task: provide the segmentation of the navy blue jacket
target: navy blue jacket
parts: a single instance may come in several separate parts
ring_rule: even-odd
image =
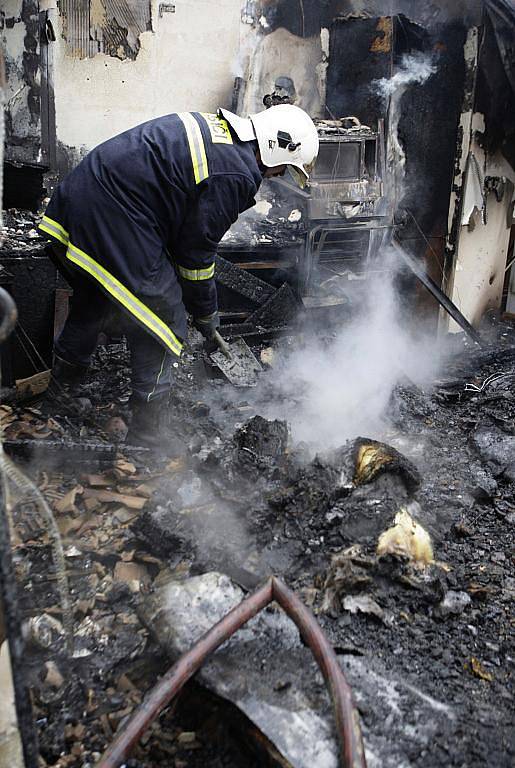
[[[66,246],[66,258],[81,268],[164,344],[178,354],[187,331],[185,307],[195,317],[207,316],[217,309],[214,263],[218,243],[240,213],[253,205],[262,177],[255,155],[255,142],[240,142],[225,120],[216,115],[196,113],[180,113],[157,118],[127,131],[94,148],[56,189],[40,225],[41,230]],[[148,306],[152,298],[167,298],[168,318],[157,317]]]

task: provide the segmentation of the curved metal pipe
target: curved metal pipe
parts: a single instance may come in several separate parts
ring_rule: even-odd
[[[158,683],[118,735],[97,764],[97,768],[118,768],[126,759],[142,735],[157,716],[201,666],[205,659],[244,624],[275,599],[290,618],[294,621],[313,654],[324,676],[332,698],[340,744],[341,765],[345,768],[366,768],[366,763],[357,710],[354,705],[351,690],[339,665],[336,655],[312,613],[283,582],[272,576],[265,584],[233,609],[210,630],[187,652],[180,659]]]
[[[270,578],[265,584],[238,605],[216,624],[187,652],[177,661],[152,690],[104,754],[96,768],[117,768],[124,763],[135,745],[152,722],[197,671],[210,653],[214,651],[244,624],[272,601],[272,581]]]
[[[333,703],[337,732],[339,736],[341,765],[347,768],[366,768],[366,761],[358,714],[354,704],[352,691],[346,679],[333,649],[311,611],[299,599],[280,579],[273,577],[273,597],[297,626],[304,640],[311,650],[324,677]]]

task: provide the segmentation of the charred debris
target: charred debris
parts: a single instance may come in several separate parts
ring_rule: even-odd
[[[266,185],[257,204],[225,235],[216,266],[224,338],[241,350],[236,371],[205,351],[193,328],[164,419],[170,436],[159,455],[125,445],[129,390],[127,343],[116,326],[105,329],[81,395],[93,405],[86,415],[42,406],[53,342],[65,319],[71,290],[46,258],[36,228],[43,199],[60,176],[109,130],[97,116],[105,94],[117,126],[122,102],[120,72],[131,82],[146,62],[165,72],[160,50],[182,50],[183,24],[194,4],[119,3],[111,14],[104,3],[70,2],[45,10],[33,3],[9,2],[0,24],[8,82],[0,84],[6,105],[3,240],[0,250],[1,345],[0,674],[0,766],[75,768],[106,766],[197,768],[280,766],[289,768],[513,765],[513,527],[515,520],[515,352],[513,260],[514,129],[513,4],[505,0],[465,3],[267,1],[227,3],[218,12],[227,50],[233,22],[243,43],[227,65],[224,104],[241,114],[275,103],[298,103],[310,112],[319,130],[321,153],[309,190],[296,194],[286,180]],[[190,83],[206,111],[215,109],[208,73]],[[76,77],[84,84],[81,126],[72,113]],[[141,120],[157,110],[145,94]],[[91,115],[91,139],[81,131]]]

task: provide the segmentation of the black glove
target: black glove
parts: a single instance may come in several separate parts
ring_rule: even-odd
[[[203,336],[208,341],[213,341],[217,330],[220,326],[220,321],[218,312],[215,312],[210,315],[205,317],[195,318],[193,322],[195,327]]]

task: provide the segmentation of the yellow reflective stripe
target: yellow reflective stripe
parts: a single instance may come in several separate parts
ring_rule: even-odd
[[[210,279],[214,276],[215,272],[215,262],[207,268],[201,269],[189,269],[182,267],[178,264],[178,269],[181,276],[187,280],[196,281],[206,280]]]
[[[206,152],[201,130],[199,125],[191,113],[178,113],[178,115],[185,127],[192,160],[194,175],[196,184],[198,184],[209,176]]]
[[[168,326],[133,294],[114,276],[83,251],[70,243],[66,255],[68,259],[86,271],[93,277],[120,303],[138,320],[160,339],[174,354],[180,356],[183,346]]]
[[[65,229],[57,222],[45,215],[37,228],[50,235],[68,247],[66,257],[91,275],[118,301],[165,344],[174,354],[180,356],[183,346],[169,327],[107,270],[83,251],[69,242],[69,236]]]
[[[68,238],[69,234],[62,225],[57,222],[49,217],[46,214],[42,216],[42,221],[51,227],[56,229],[63,235]]]
[[[44,223],[40,223],[37,228],[45,233],[50,235],[62,243],[63,245],[68,246],[68,237],[64,237],[61,233],[52,228],[48,224]]]
[[[44,214],[38,228],[43,232],[52,236],[65,245],[68,246],[69,237],[68,232],[60,224]]]

